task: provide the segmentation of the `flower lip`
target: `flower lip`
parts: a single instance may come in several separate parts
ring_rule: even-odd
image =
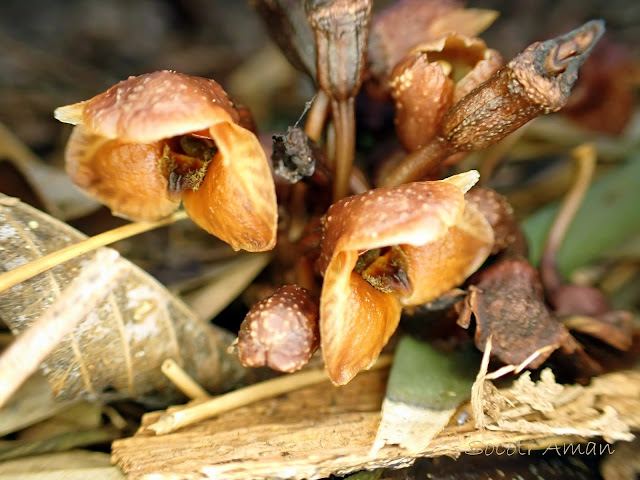
[[[474,170],[436,182],[418,182],[391,188],[381,188],[362,194],[345,198],[331,206],[324,218],[322,249],[318,262],[319,271],[324,272],[337,252],[348,250],[362,251],[383,247],[404,244],[420,246],[439,238],[461,216],[465,206],[464,193],[478,181],[478,173]]]
[[[221,86],[214,80],[190,76],[166,70],[149,73],[122,81],[100,94],[86,101],[58,108],[54,116],[61,121],[76,124],[84,124],[92,133],[129,142],[146,143],[202,130],[220,122],[238,122],[238,115]]]

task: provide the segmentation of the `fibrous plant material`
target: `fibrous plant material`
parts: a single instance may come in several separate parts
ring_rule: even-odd
[[[128,397],[142,399],[154,392],[157,398],[173,399],[177,396],[176,390],[161,373],[159,367],[166,358],[172,357],[201,384],[211,391],[225,391],[241,383],[247,372],[236,358],[225,351],[233,338],[229,333],[202,322],[182,303],[150,276],[125,260],[120,260],[126,264],[126,273],[120,285],[107,295],[106,299],[80,321],[71,334],[66,337],[41,365],[57,399]],[[18,267],[41,256],[87,238],[72,228],[18,201],[8,202],[6,197],[0,195],[0,221],[3,237],[3,254],[0,258],[0,268],[5,271]],[[23,282],[0,294],[0,316],[16,335],[28,328],[60,295],[81,269],[96,253],[87,253]]]
[[[604,31],[604,22],[593,20],[566,34],[544,42],[536,42],[528,47],[488,80],[459,101],[444,118],[437,134],[426,146],[409,155],[389,174],[381,181],[384,187],[419,180],[432,173],[442,160],[455,153],[475,151],[488,147],[516,130],[537,116],[559,110],[567,101],[571,88],[577,78],[578,69]]]
[[[166,71],[159,71],[125,80],[89,100],[56,109],[56,116],[59,120],[76,125],[66,148],[66,168],[74,183],[90,195],[109,206],[115,214],[138,220],[155,220],[168,215],[177,209],[181,198],[188,215],[202,228],[238,249],[253,251],[270,250],[275,244],[277,212],[274,184],[265,154],[254,134],[242,126],[247,123],[219,85],[213,80]]]

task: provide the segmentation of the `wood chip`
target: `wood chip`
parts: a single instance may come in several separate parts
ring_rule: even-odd
[[[517,444],[524,448],[540,448],[580,440],[580,437],[545,434],[474,430],[473,421],[461,426],[450,425],[434,439],[425,451],[411,456],[393,446],[384,447],[374,456],[369,456],[380,418],[380,409],[386,387],[387,369],[360,374],[345,387],[335,388],[327,382],[241,408],[163,436],[154,436],[146,427],[154,422],[165,412],[154,412],[144,417],[140,431],[133,437],[114,441],[112,449],[112,461],[124,471],[128,479],[152,478],[159,480],[174,478],[188,479],[223,478],[230,480],[252,478],[323,478],[332,474],[343,475],[364,469],[408,466],[418,457],[449,455],[454,456],[466,451],[475,451],[483,445],[503,446]],[[635,389],[619,392],[620,378],[627,378],[626,383],[639,382],[638,373],[630,371],[599,377],[598,392],[610,383],[616,396],[601,396],[595,406],[599,408],[609,405],[616,410],[620,419],[632,428],[640,428],[640,392]],[[460,410],[470,410],[468,404]]]

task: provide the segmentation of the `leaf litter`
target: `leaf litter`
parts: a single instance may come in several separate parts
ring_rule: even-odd
[[[176,398],[175,388],[161,373],[159,367],[166,358],[173,357],[203,385],[213,391],[225,391],[240,382],[246,371],[226,350],[233,338],[229,333],[204,323],[181,302],[150,276],[125,260],[118,260],[125,263],[127,272],[121,285],[115,288],[97,308],[86,316],[75,328],[72,335],[61,342],[57,349],[42,364],[42,370],[49,380],[57,399],[126,397],[142,399],[153,391],[161,397]],[[0,260],[2,270],[8,271],[86,238],[74,229],[22,203],[15,203],[3,196],[0,211],[2,256]],[[93,252],[71,260],[20,284],[0,294],[0,316],[16,335],[21,333],[52,305],[71,281],[94,256]]]

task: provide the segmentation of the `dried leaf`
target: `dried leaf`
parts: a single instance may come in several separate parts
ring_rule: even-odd
[[[150,276],[133,265],[129,265],[129,271],[121,283],[94,312],[88,315],[48,358],[41,367],[58,399],[65,400],[80,397],[99,398],[106,394],[139,398],[155,393],[158,397],[176,395],[175,389],[159,370],[165,358],[172,357],[201,384],[212,391],[226,390],[235,385],[245,373],[236,358],[225,352],[233,337],[228,333],[205,324]],[[0,248],[3,252],[0,262],[0,269],[7,271],[86,238],[80,232],[22,203],[9,201],[6,196],[0,196]],[[0,295],[0,316],[16,335],[25,329],[51,305],[77,273],[96,253],[88,253],[56,267],[16,286]]]
[[[569,345],[570,336],[567,330],[553,315],[544,302],[543,291],[538,273],[525,259],[505,259],[488,267],[471,278],[472,288],[458,323],[463,327],[468,328],[471,312],[476,318],[475,344],[480,350],[484,350],[488,338],[492,337],[493,348],[492,354],[507,364],[519,364],[535,352],[545,349],[545,353],[540,355],[532,362],[531,367],[536,368],[544,362],[553,351],[562,345]]]
[[[72,450],[67,452],[34,456],[16,460],[2,462],[0,465],[0,479],[5,475],[13,473],[26,473],[49,472],[61,470],[85,468],[98,468],[110,466],[109,455],[105,453],[80,450]]]
[[[0,437],[19,430],[51,417],[73,404],[75,402],[56,402],[52,397],[52,391],[50,386],[42,375],[38,374],[34,374],[20,389],[0,411]]]
[[[398,344],[384,401],[382,407],[382,418],[376,436],[372,452],[378,452],[385,444],[396,444],[412,453],[424,451],[432,440],[447,424],[461,402],[469,396],[477,367],[477,356],[468,350],[451,353],[439,352],[428,344],[405,336]]]

